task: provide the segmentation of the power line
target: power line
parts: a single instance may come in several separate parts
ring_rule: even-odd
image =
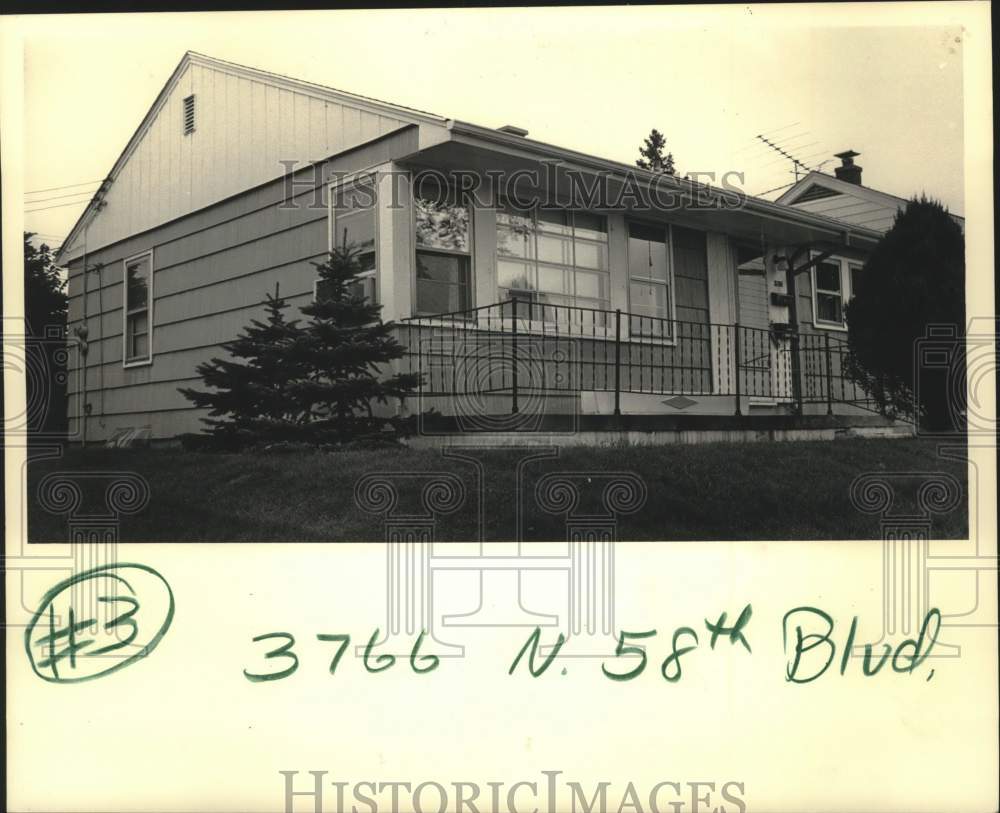
[[[54,204],[49,206],[32,209],[25,209],[25,214],[44,211],[56,208],[61,208],[67,206],[82,205],[88,202],[86,200],[72,201],[68,203],[58,204]]]
[[[39,199],[26,201],[26,205],[34,205],[39,203],[68,198],[73,197],[78,197],[82,195],[92,196],[94,194],[90,191],[83,191],[79,192]]]
[[[103,179],[100,179],[92,181],[84,182],[42,189],[31,190],[24,193],[27,195],[45,192],[61,190],[61,189],[72,188],[79,186],[83,186],[101,183]]]
[[[760,197],[764,195],[790,187],[798,183],[798,181],[795,181],[770,189],[764,191],[756,194],[755,197]]]

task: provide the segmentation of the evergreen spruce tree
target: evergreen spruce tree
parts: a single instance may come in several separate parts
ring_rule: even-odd
[[[339,444],[357,440],[394,439],[406,434],[408,422],[394,412],[392,401],[414,395],[421,378],[415,374],[386,374],[391,362],[402,357],[406,349],[392,336],[392,325],[380,321],[381,306],[365,300],[356,283],[361,269],[356,248],[345,244],[334,249],[326,263],[316,264],[320,280],[316,302],[302,308],[302,313],[310,318],[297,342],[297,358],[309,372],[294,382],[290,394],[308,424],[310,437],[317,444]]]
[[[286,321],[284,311],[289,307],[276,285],[274,296],[266,295],[266,321],[253,320],[237,339],[222,345],[235,360],[215,358],[198,366],[197,371],[211,391],[199,391],[180,387],[180,392],[198,407],[210,409],[210,417],[204,419],[219,448],[236,449],[260,443],[301,440],[307,437],[306,419],[290,395],[293,383],[307,375],[307,368],[295,357],[302,331],[297,321]]]
[[[644,144],[640,149],[640,158],[636,160],[636,165],[641,168],[670,175],[676,175],[676,170],[672,153],[663,154],[666,147],[666,139],[655,127],[644,140]]]

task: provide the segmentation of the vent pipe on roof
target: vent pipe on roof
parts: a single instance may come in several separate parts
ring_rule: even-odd
[[[509,124],[498,128],[498,131],[509,134],[521,137],[526,137],[529,131],[525,129]]]
[[[841,166],[835,167],[835,175],[837,179],[857,185],[861,185],[862,167],[855,164],[853,159],[861,154],[851,150],[836,154],[834,156],[841,159]]]

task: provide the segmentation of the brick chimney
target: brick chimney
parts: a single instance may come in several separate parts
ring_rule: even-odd
[[[835,175],[837,179],[857,185],[861,185],[862,167],[854,163],[854,158],[861,154],[849,149],[834,156],[841,159],[841,165],[835,168]]]

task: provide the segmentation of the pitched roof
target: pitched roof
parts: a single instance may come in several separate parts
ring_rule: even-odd
[[[179,79],[190,65],[199,65],[233,74],[322,99],[347,104],[374,112],[397,117],[417,123],[426,122],[443,123],[446,119],[435,114],[357,94],[208,56],[188,50],[175,68],[94,195],[63,242],[56,257],[56,262],[60,262],[64,254],[73,244],[86,224],[100,209],[104,195],[152,124]]]

